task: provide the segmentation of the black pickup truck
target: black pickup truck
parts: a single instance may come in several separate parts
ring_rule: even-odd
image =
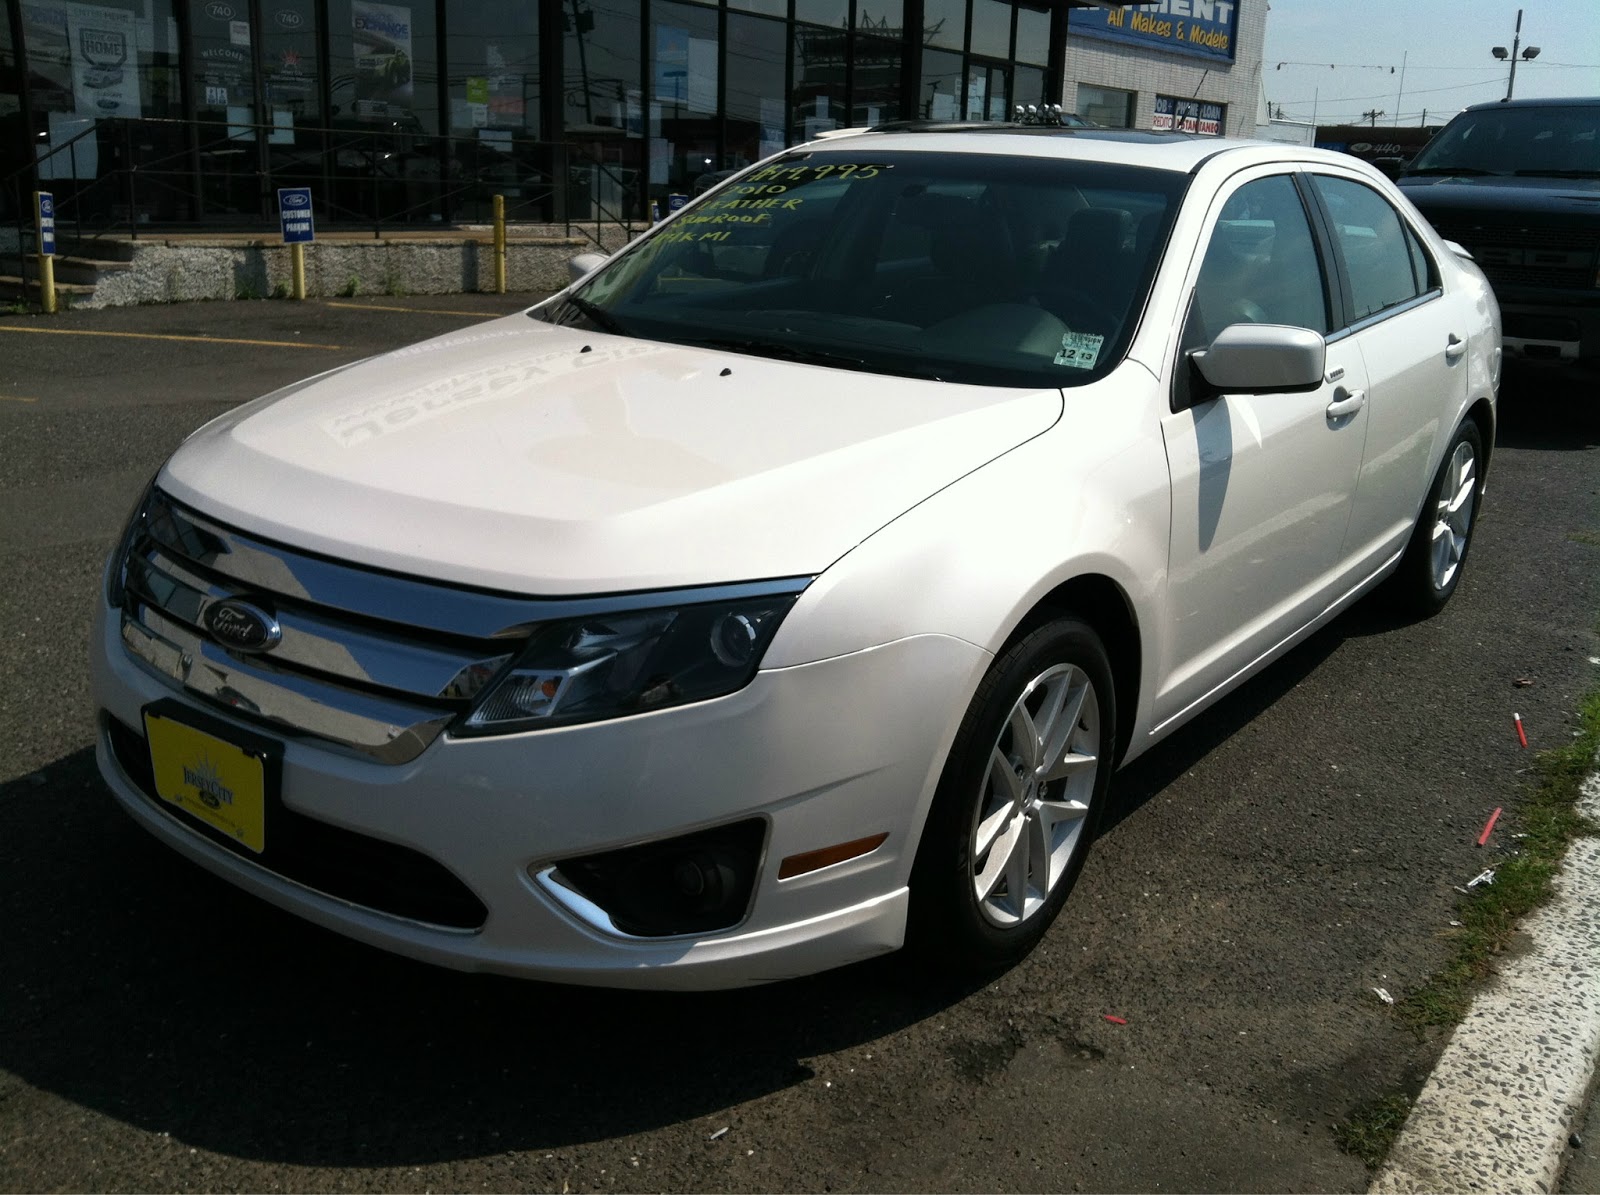
[[[1508,358],[1600,366],[1600,97],[1518,100],[1476,105],[1461,112],[1416,156],[1399,179],[1400,187],[1443,236],[1467,248],[1490,280],[1504,315],[1504,348]]]

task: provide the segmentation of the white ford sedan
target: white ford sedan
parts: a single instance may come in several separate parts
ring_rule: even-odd
[[[1422,615],[1440,610],[1460,583],[1494,435],[1500,316],[1482,274],[1381,176],[1353,158],[1274,145],[1141,133],[996,127],[865,132],[797,148],[732,178],[555,297],[526,312],[334,371],[245,405],[194,433],[157,475],[109,564],[93,647],[100,769],[126,812],[180,853],[265,900],[369,943],[449,966],[596,984],[697,988],[776,980],[915,945],[954,967],[1002,967],[1035,946],[1069,895],[1101,818],[1113,772],[1372,589]]]

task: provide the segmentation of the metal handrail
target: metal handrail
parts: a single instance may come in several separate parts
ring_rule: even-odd
[[[271,137],[284,131],[280,125],[257,122],[185,120],[168,117],[100,121],[0,178],[0,187],[16,187],[19,248],[24,237],[24,184],[52,159],[71,154],[73,187],[58,199],[58,221],[74,225],[76,240],[83,241],[86,200],[127,187],[127,230],[134,240],[139,236],[138,188],[155,186],[203,205],[199,158],[220,146],[248,144],[258,151],[256,169],[238,171],[235,177],[256,176],[261,207],[256,213],[239,213],[240,222],[270,222],[268,199],[275,179],[321,178],[317,206],[334,225],[370,221],[376,238],[386,224],[407,221],[427,211],[443,217],[473,192],[482,196],[500,180],[506,164],[545,159],[515,185],[523,189],[534,183],[537,191],[514,202],[515,208],[562,208],[560,191],[575,164],[599,170],[620,188],[626,182],[612,167],[573,143],[511,137],[492,150],[479,140],[404,128],[398,125],[294,126],[294,137],[312,141],[288,168],[273,169]],[[122,163],[89,180],[78,180],[76,145],[91,135],[99,137],[108,126],[122,133]],[[563,212],[554,222],[602,247],[608,223],[630,235],[629,218],[592,195],[593,231]],[[182,147],[142,160],[134,156],[134,129],[180,130],[183,135],[168,142]],[[441,174],[430,179],[386,171],[384,164],[394,159],[425,160],[431,156],[441,164]],[[423,200],[385,206],[379,188],[386,182],[429,191]],[[341,155],[355,152],[367,159],[359,172],[340,168]],[[110,232],[122,221],[109,218],[100,222],[89,216],[94,238]],[[348,193],[361,184],[370,185],[370,206],[350,202]],[[451,177],[446,163],[460,163],[467,173]],[[473,145],[470,168],[459,149]]]

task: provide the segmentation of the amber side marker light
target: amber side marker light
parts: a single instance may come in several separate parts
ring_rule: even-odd
[[[871,853],[884,843],[888,837],[887,832],[787,857],[782,860],[778,874],[780,880],[788,879]]]

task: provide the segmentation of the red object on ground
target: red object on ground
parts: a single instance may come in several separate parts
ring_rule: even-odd
[[[1477,840],[1477,845],[1481,847],[1485,845],[1502,811],[1502,807],[1496,807],[1488,819],[1486,824]]]
[[[1520,715],[1514,712],[1513,718],[1518,737],[1523,748],[1528,748],[1528,742]]]
[[[1105,1014],[1103,1018],[1109,1022],[1120,1025],[1126,1025],[1127,1021],[1123,1018],[1115,1015]]]

